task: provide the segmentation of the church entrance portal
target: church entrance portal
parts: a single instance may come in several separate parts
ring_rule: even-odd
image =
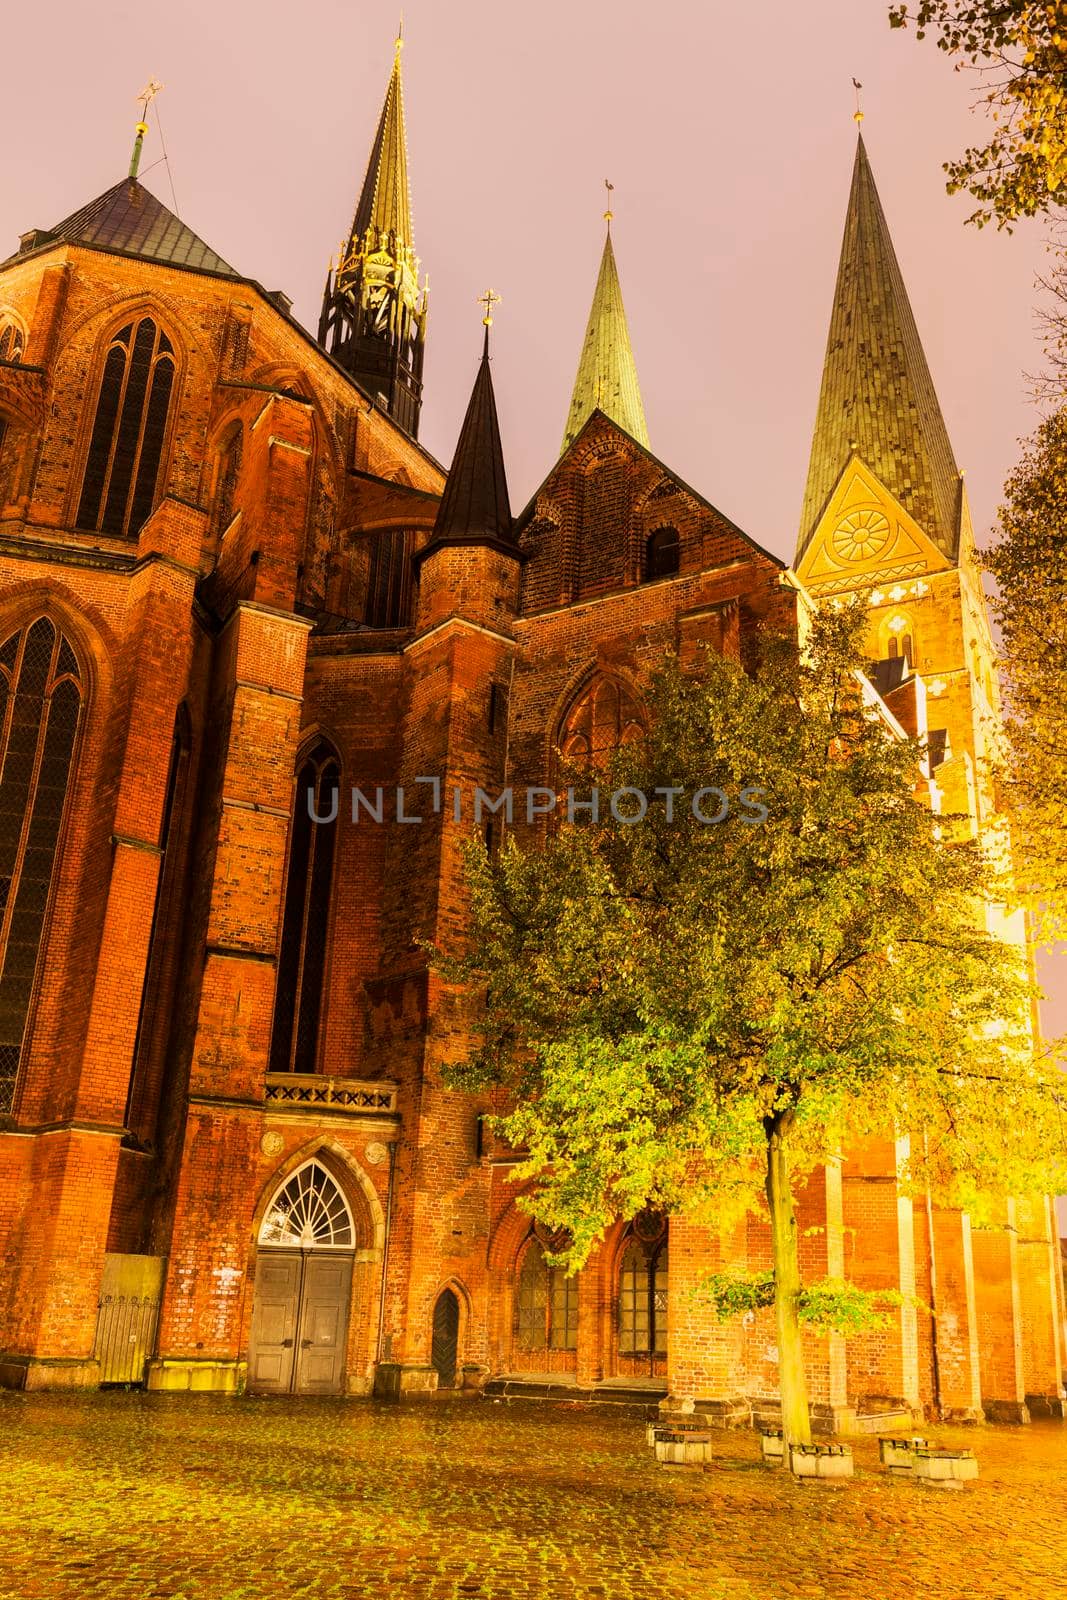
[[[344,1391],[345,1353],[355,1240],[351,1213],[333,1178],[318,1162],[309,1161],[287,1180],[270,1203],[260,1231],[248,1369],[248,1387],[251,1392],[335,1395]]]

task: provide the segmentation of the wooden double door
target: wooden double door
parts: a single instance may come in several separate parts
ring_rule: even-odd
[[[353,1263],[353,1254],[331,1250],[294,1251],[262,1248],[258,1253],[248,1369],[248,1387],[251,1392],[333,1395],[343,1393],[346,1346]]]

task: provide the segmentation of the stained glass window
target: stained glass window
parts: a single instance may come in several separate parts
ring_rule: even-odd
[[[0,648],[0,1111],[11,1110],[16,1078],[24,1052],[26,1030],[64,814],[82,702],[81,674],[72,648],[48,618],[40,618],[30,626],[9,636]]]
[[[536,1238],[531,1238],[522,1256],[518,1281],[516,1326],[517,1342],[521,1348],[529,1350],[546,1349],[573,1350],[577,1348],[578,1317],[578,1279],[548,1265],[542,1245]]]
[[[283,1248],[327,1248],[352,1249],[355,1241],[352,1216],[345,1199],[332,1176],[318,1161],[311,1160],[299,1168],[278,1190],[268,1206],[259,1234],[259,1245]]]
[[[8,322],[0,330],[0,361],[15,364],[20,364],[24,346],[22,330],[14,323]]]
[[[175,370],[174,346],[150,317],[128,325],[113,336],[105,359],[76,520],[77,528],[135,539],[154,506],[160,471]]]
[[[666,1354],[667,1320],[668,1250],[666,1239],[660,1244],[649,1244],[633,1232],[626,1244],[620,1265],[618,1311],[620,1353],[631,1355]]]
[[[297,776],[295,813],[293,817],[269,1066],[274,1073],[312,1072],[316,1069],[326,960],[329,910],[339,802],[340,773],[338,759],[326,745],[319,745],[303,760]]]
[[[365,616],[367,626],[373,628],[390,628],[407,626],[410,617],[411,587],[410,536],[406,530],[387,529],[376,534],[372,553]]]

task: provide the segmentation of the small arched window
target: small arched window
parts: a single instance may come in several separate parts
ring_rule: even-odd
[[[235,509],[235,495],[240,472],[243,449],[243,429],[239,423],[219,451],[213,512],[215,531],[219,534],[224,533],[233,520]]]
[[[678,574],[680,561],[680,542],[677,530],[672,527],[664,527],[656,530],[647,538],[645,552],[645,579],[650,580]]]
[[[0,362],[15,364],[21,364],[24,347],[24,339],[22,330],[16,323],[8,321],[0,329]]]
[[[113,337],[106,353],[76,520],[79,529],[135,539],[154,507],[175,373],[175,356],[171,342],[150,317],[122,328]]]
[[[38,966],[73,761],[83,695],[81,673],[70,643],[48,618],[40,618],[31,625],[8,636],[0,649],[0,1112],[11,1109]]]
[[[339,805],[340,772],[338,759],[328,746],[319,745],[306,756],[297,773],[295,814],[292,823],[269,1067],[271,1073],[310,1073],[316,1069],[326,962],[328,924]]]
[[[618,1306],[619,1350],[622,1355],[655,1357],[667,1353],[667,1318],[668,1252],[666,1220],[657,1213],[645,1212],[635,1219],[620,1262]]]
[[[519,1347],[528,1350],[550,1349],[576,1350],[578,1327],[578,1284],[576,1276],[568,1276],[562,1269],[550,1267],[546,1261],[544,1249],[536,1237],[531,1236],[523,1254],[519,1273],[516,1303],[516,1336]]]

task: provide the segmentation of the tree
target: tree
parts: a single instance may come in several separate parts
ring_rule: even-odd
[[[450,1075],[455,1086],[498,1091],[497,1129],[526,1156],[516,1175],[538,1180],[526,1207],[550,1228],[570,1231],[561,1257],[575,1270],[609,1222],[647,1206],[709,1214],[757,1205],[761,1187],[770,1221],[784,1429],[792,1440],[810,1440],[800,1329],[805,1292],[800,1280],[794,1190],[798,1179],[838,1150],[847,1133],[923,1126],[928,1153],[914,1175],[970,1199],[976,1186],[1032,1188],[1048,1177],[1048,1156],[1063,1140],[1035,1124],[1059,1115],[1052,1074],[1034,1067],[1024,1021],[1025,987],[1015,955],[975,928],[987,872],[976,846],[939,839],[915,786],[918,751],[893,739],[861,691],[857,640],[864,621],[855,610],[817,617],[806,659],[787,640],[771,640],[755,675],[710,654],[695,677],[667,660],[650,684],[647,738],[618,751],[600,776],[600,822],[561,827],[538,848],[522,848],[512,837],[494,861],[473,841],[468,856],[472,916],[468,952],[438,960],[447,978],[484,994],[475,1049]],[[830,1287],[808,1286],[825,1311]]]
[[[999,541],[986,553],[985,564],[998,585],[992,606],[1002,637],[1002,661],[1008,704],[1006,756],[1002,772],[1005,806],[1012,823],[1021,888],[1034,915],[1037,932],[1049,940],[1067,935],[1067,410],[1060,410],[1041,425],[1006,485],[1006,502],[1001,511]]]
[[[967,68],[979,71],[985,83],[981,98],[991,110],[996,130],[986,145],[967,149],[959,160],[945,164],[949,193],[967,190],[980,204],[968,220],[981,226],[993,219],[1003,228],[1020,217],[1053,211],[1067,201],[1067,3],[1062,0],[920,0],[917,5],[893,4],[888,15],[893,28],[914,26],[919,40],[933,31],[939,49],[956,59],[956,71]]]

